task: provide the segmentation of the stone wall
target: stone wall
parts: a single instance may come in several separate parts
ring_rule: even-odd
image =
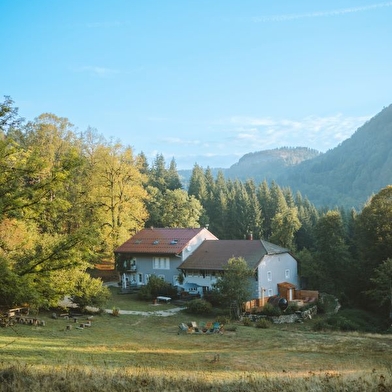
[[[256,315],[252,314],[248,316],[251,320],[255,322],[261,319],[266,319],[270,320],[275,324],[280,324],[291,323],[302,322],[305,320],[313,318],[317,313],[317,307],[316,305],[304,311],[297,311],[292,314],[276,316]]]

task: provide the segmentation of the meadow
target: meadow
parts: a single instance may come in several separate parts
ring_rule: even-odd
[[[87,319],[86,315],[79,317],[77,323],[61,318],[53,319],[50,312],[37,314],[38,318],[45,321],[45,326],[17,325],[0,329],[0,391],[156,391],[319,391],[392,391],[392,335],[351,332],[315,332],[312,327],[317,320],[309,320],[302,324],[272,325],[265,329],[246,326],[239,322],[230,322],[223,334],[193,334],[179,333],[178,325],[182,322],[197,321],[213,321],[213,316],[194,316],[181,312],[169,317],[121,315],[116,317],[108,313],[94,315],[91,327],[79,329],[80,322]],[[114,296],[110,305],[114,307],[152,311],[174,307],[174,305],[153,305],[136,301],[130,296]]]

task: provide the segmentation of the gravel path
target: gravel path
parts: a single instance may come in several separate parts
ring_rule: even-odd
[[[141,311],[119,310],[119,314],[128,315],[134,315],[151,316],[155,316],[166,317],[171,316],[186,308],[179,307],[178,308],[174,308],[169,310],[161,311],[152,311],[144,312],[146,311]],[[108,313],[112,313],[112,309],[106,309],[105,311]]]

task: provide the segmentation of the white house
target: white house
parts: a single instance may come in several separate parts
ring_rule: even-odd
[[[283,294],[279,291],[284,291],[284,295],[289,300],[294,299],[294,289],[298,287],[299,281],[298,274],[297,261],[289,252],[289,250],[263,240],[228,240],[210,241],[206,240],[182,263],[178,267],[184,277],[184,284],[195,284],[202,288],[204,292],[210,290],[218,277],[222,275],[229,259],[235,257],[245,259],[250,269],[254,270],[253,289],[252,298],[257,299]]]
[[[211,241],[219,240],[214,235],[205,228],[149,228],[141,230],[120,246],[115,250],[116,268],[121,275],[122,287],[126,289],[133,286],[136,287],[145,285],[151,275],[155,275],[176,286],[179,273],[178,267],[183,262],[206,240]]]
[[[277,295],[282,295],[289,300],[294,298],[294,289],[298,289],[299,283],[297,261],[286,249],[263,240],[220,240],[205,228],[148,228],[140,231],[115,250],[116,268],[120,274],[122,287],[126,289],[145,285],[151,275],[155,275],[174,285],[179,285],[178,279],[181,272],[184,279],[181,285],[184,290],[192,294],[205,292],[211,289],[218,277],[222,275],[229,259],[242,257],[254,272],[252,299],[260,299]]]

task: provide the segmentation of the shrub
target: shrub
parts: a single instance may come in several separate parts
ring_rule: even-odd
[[[225,331],[235,332],[237,330],[237,326],[230,324],[232,325],[228,325],[224,327]]]
[[[140,289],[138,293],[138,298],[142,300],[150,301],[161,295],[173,298],[177,296],[177,289],[170,284],[166,282],[162,279],[154,275],[151,275],[147,284]]]
[[[212,311],[212,305],[208,302],[203,299],[194,299],[187,304],[187,307],[185,311],[188,313],[197,314],[210,314]]]
[[[243,320],[243,325],[246,326],[251,326],[252,324],[252,322],[250,318],[249,317],[245,317]]]
[[[222,297],[218,290],[214,289],[211,290],[204,293],[204,299],[210,303],[215,307],[223,306],[222,305]]]
[[[276,307],[269,303],[266,303],[263,308],[261,313],[268,316],[280,316],[282,313],[280,309],[281,308]]]
[[[294,314],[297,310],[298,312],[299,308],[298,304],[294,303],[293,303],[289,305],[285,311],[285,314]]]
[[[267,320],[263,318],[260,319],[256,322],[255,327],[258,328],[266,329],[270,327],[270,322]]]
[[[102,280],[97,278],[91,278],[89,274],[82,272],[78,273],[75,273],[76,275],[74,286],[71,291],[70,300],[75,304],[82,309],[84,309],[88,306],[101,308],[105,306],[109,299],[111,294],[108,288],[104,286]]]
[[[326,331],[324,330],[329,329],[328,324],[323,320],[318,320],[318,321],[314,323],[313,328],[312,326],[313,331]]]
[[[358,330],[358,325],[353,321],[345,317],[339,315],[335,315],[335,316],[330,317],[327,319],[327,323],[334,329],[342,331],[353,331]]]
[[[354,321],[340,315],[336,315],[326,318],[328,319],[318,320],[313,326],[314,331],[337,330],[346,332],[349,331],[356,331],[360,329],[358,324]]]
[[[335,313],[336,311],[340,306],[336,297],[332,295],[323,293],[325,294],[322,294],[317,302],[318,313],[322,313],[326,314]]]
[[[222,315],[217,317],[216,316],[216,321],[220,323],[221,324],[226,325],[230,322],[230,318],[227,316]]]

